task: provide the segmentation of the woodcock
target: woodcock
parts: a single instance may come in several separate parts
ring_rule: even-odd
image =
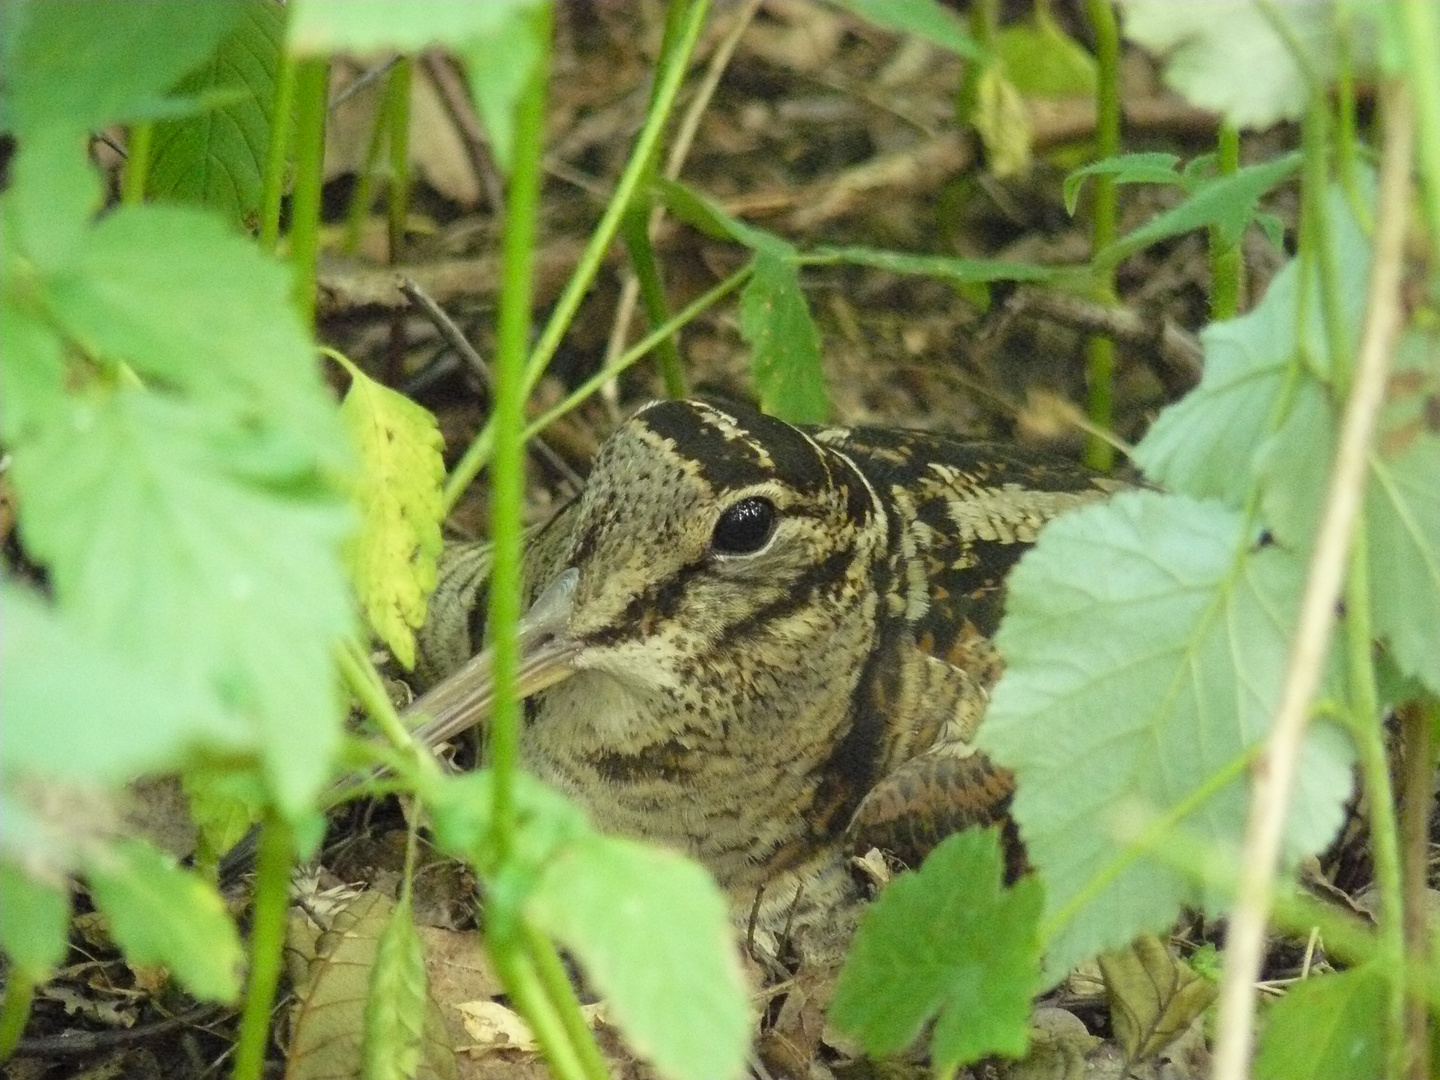
[[[597,826],[679,849],[704,863],[730,895],[736,915],[772,932],[821,917],[854,890],[845,858],[870,844],[911,850],[969,822],[1000,819],[1011,791],[1010,778],[969,748],[1001,664],[990,640],[1002,613],[1006,575],[1046,521],[1064,510],[1104,497],[1117,485],[1076,465],[1038,457],[1015,447],[902,430],[795,427],[743,407],[667,400],[644,407],[604,442],[583,492],[532,535],[525,557],[522,692],[530,692],[521,739],[523,764],[586,808]],[[421,641],[420,677],[436,686],[412,708],[435,718],[425,732],[434,741],[475,723],[484,711],[486,657],[481,655],[489,558],[484,544],[450,548]]]

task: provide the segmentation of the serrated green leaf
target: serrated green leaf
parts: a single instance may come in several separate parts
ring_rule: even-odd
[[[326,469],[343,472],[352,465],[335,409],[322,383],[308,338],[290,302],[290,270],[229,230],[213,215],[182,206],[120,207],[93,228],[69,265],[47,277],[47,302],[56,325],[88,354],[129,364],[142,378],[185,393],[248,426],[280,427]]]
[[[1177,155],[1159,152],[1144,152],[1118,155],[1095,162],[1073,171],[1066,176],[1062,188],[1064,202],[1067,212],[1073,215],[1076,209],[1079,193],[1086,178],[1093,176],[1108,176],[1117,184],[1139,183],[1170,184],[1188,187],[1185,177],[1175,168],[1181,161]]]
[[[234,224],[245,228],[259,212],[264,164],[269,142],[275,84],[280,62],[285,16],[284,8],[273,0],[238,0],[244,11],[233,28],[204,62],[172,88],[179,95],[204,95],[239,90],[239,96],[223,105],[157,125],[146,187],[149,198],[178,201],[213,208]]]
[[[14,484],[26,509],[21,528],[31,551],[49,565],[61,608],[94,640],[170,680],[179,695],[204,694],[225,708],[261,760],[279,805],[291,815],[300,813],[324,786],[340,733],[341,710],[328,650],[351,626],[348,595],[337,553],[350,525],[349,514],[331,485],[316,473],[309,450],[275,429],[235,430],[215,415],[146,390],[127,387],[75,397],[65,423],[14,449]]]
[[[895,1054],[915,1040],[928,1020],[939,1014],[930,1049],[936,1076],[952,1076],[957,1068],[996,1053],[1018,1058],[1026,1051],[1031,998],[1037,986],[1040,948],[1037,925],[1044,897],[1038,880],[1030,875],[1011,888],[1002,887],[1004,863],[997,829],[971,830],[950,836],[929,855],[918,872],[903,874],[890,883],[865,915],[836,986],[830,1017],[834,1025],[858,1038],[869,1054]]]
[[[1262,302],[1249,314],[1208,327],[1201,335],[1206,355],[1202,382],[1182,400],[1164,411],[1132,455],[1151,479],[1171,489],[1199,497],[1215,497],[1240,507],[1255,482],[1254,464],[1260,448],[1274,433],[1289,370],[1297,366],[1327,376],[1330,368],[1318,285],[1312,283],[1307,295],[1302,296],[1300,265],[1292,260],[1273,279]],[[1340,348],[1351,350],[1358,334],[1370,254],[1369,245],[1341,192],[1332,189],[1327,200],[1327,235],[1333,245],[1340,323],[1346,337]]]
[[[1098,252],[1093,261],[1102,266],[1114,266],[1130,255],[1161,240],[1203,228],[1216,227],[1223,244],[1232,245],[1238,242],[1246,226],[1255,219],[1259,198],[1299,170],[1301,154],[1297,151],[1269,161],[1243,167],[1232,173],[1196,183],[1185,200]]]
[[[193,995],[206,1000],[233,1002],[239,995],[243,952],[238,934],[219,892],[197,875],[178,868],[170,858],[143,841],[120,839],[105,849],[91,854],[86,861],[87,882],[97,906],[108,918],[115,939],[132,965],[162,964],[168,967]]]
[[[829,407],[820,360],[820,337],[801,288],[798,268],[785,256],[775,251],[759,250],[754,257],[754,271],[740,298],[740,331],[752,350],[751,373],[764,411],[792,423],[821,423],[827,418]]]
[[[186,750],[199,743],[232,750],[243,743],[244,728],[236,717],[227,717],[214,697],[191,685],[177,684],[157,671],[84,638],[75,625],[36,595],[6,579],[0,582],[6,631],[0,635],[0,714],[6,718],[4,768],[40,777],[120,783],[143,772],[178,764]]]
[[[442,492],[445,473],[442,437],[432,414],[402,395],[378,383],[347,362],[352,381],[340,410],[359,450],[362,466],[358,497],[361,513],[361,528],[347,549],[347,560],[356,591],[372,628],[407,670],[414,666],[415,641],[413,631],[424,623],[428,596],[435,586],[437,560],[442,548],[440,523],[444,515]]]
[[[1299,120],[1313,91],[1311,78],[1318,78],[1323,85],[1335,78],[1342,53],[1339,22],[1332,2],[1258,5],[1248,0],[1121,0],[1124,36],[1165,59],[1165,81],[1192,104],[1219,114],[1238,128],[1266,129],[1282,120]],[[1351,5],[1345,29],[1347,62],[1356,74],[1373,69],[1374,52],[1364,5]]]
[[[60,884],[39,881],[8,860],[0,861],[0,947],[14,966],[37,980],[46,978],[63,961],[66,952],[70,905],[68,889]]]
[[[188,0],[157,0],[97,5],[85,0],[10,0],[0,8],[0,60],[6,74],[0,123],[24,139],[48,127],[62,127],[77,133],[150,113],[168,87],[207,56],[239,17],[240,4],[223,0],[196,5]]]
[[[427,977],[422,946],[412,920],[412,912],[408,902],[395,906],[378,940],[365,1003],[365,1019],[361,1055],[363,1080],[413,1080],[421,1064],[426,1021],[430,1008]]]
[[[1086,957],[1170,925],[1182,906],[1216,904],[1189,877],[1144,855],[1125,831],[1169,814],[1204,842],[1237,845],[1246,812],[1245,766],[1251,749],[1267,735],[1281,686],[1305,569],[1302,557],[1246,533],[1240,515],[1216,503],[1140,490],[1064,516],[1051,523],[1009,577],[1006,617],[995,640],[1007,664],[979,733],[978,745],[1018,775],[1013,814],[1047,891],[1047,965],[1057,975]],[[1333,725],[1316,722],[1305,740],[1284,846],[1288,860],[1324,847],[1340,823],[1351,783],[1349,743]]]
[[[743,1073],[752,1022],[726,901],[705,870],[677,854],[625,839],[591,834],[568,845],[549,865],[526,904],[527,915],[574,954],[591,982],[609,1003],[612,1017],[632,1046],[669,1080],[734,1080]]]
[[[894,33],[911,34],[969,60],[983,61],[988,58],[987,51],[971,35],[955,13],[936,0],[837,0],[837,6],[843,7],[873,25]]]
[[[1255,1080],[1368,1080],[1385,1075],[1385,1034],[1388,1028],[1388,976],[1373,963],[1343,972],[1327,974],[1297,982],[1270,1010],[1254,1064]]]

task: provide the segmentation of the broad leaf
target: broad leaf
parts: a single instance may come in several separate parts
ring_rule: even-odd
[[[634,1048],[670,1080],[733,1080],[743,1074],[752,1022],[726,902],[704,869],[679,855],[625,839],[592,834],[567,846],[546,870],[525,907],[531,918],[575,955],[590,981],[609,1003],[611,1016]]]
[[[1151,1061],[1186,1030],[1212,1004],[1218,992],[1217,983],[1196,973],[1190,966],[1174,955],[1164,941],[1152,934],[1142,934],[1127,948],[1101,954],[1098,961],[1105,983],[1112,1028],[1128,1062]]]
[[[1123,945],[1141,931],[1166,928],[1183,906],[1215,903],[1187,876],[1146,856],[1132,834],[1158,819],[1184,826],[1202,840],[1221,845],[1237,844],[1246,812],[1246,765],[1251,751],[1267,734],[1282,682],[1305,568],[1301,558],[1243,530],[1241,516],[1215,503],[1144,491],[1120,494],[1107,504],[1080,509],[1053,522],[1010,576],[1006,618],[996,639],[1007,665],[979,734],[979,745],[1018,776],[1013,813],[1047,890],[1047,959],[1052,976],[1104,949]],[[1284,846],[1289,859],[1321,848],[1338,828],[1351,784],[1349,744],[1336,729],[1316,723],[1304,748]]]
[[[869,1054],[894,1054],[914,1041],[931,1018],[937,1016],[930,1054],[937,1076],[952,1076],[957,1068],[996,1053],[1018,1058],[1026,1051],[1031,998],[1037,986],[1040,948],[1037,925],[1043,900],[1039,881],[1030,875],[1011,888],[1001,886],[1004,863],[997,830],[971,830],[949,837],[928,856],[919,872],[903,874],[890,883],[866,913],[836,987],[830,1018],[839,1028],[858,1037]]]
[[[515,11],[537,7],[543,0],[488,0],[482,3],[455,3],[448,0],[369,0],[361,4],[337,4],[327,0],[294,0],[287,42],[290,51],[304,56],[337,52],[372,53],[382,49],[415,54],[432,45],[459,47],[505,23]]]
[[[70,910],[68,886],[62,882],[42,882],[31,876],[14,863],[0,859],[0,947],[14,966],[36,980],[46,978],[64,959],[68,945],[67,938]]]
[[[987,58],[986,50],[971,35],[955,13],[937,0],[838,0],[838,4],[871,24],[895,33],[912,34],[969,60],[982,61]]]
[[[363,468],[358,491],[362,527],[347,549],[352,580],[372,628],[407,670],[414,666],[415,641],[413,630],[424,623],[428,597],[436,582],[436,562],[442,547],[440,522],[444,515],[442,488],[444,478],[443,439],[430,412],[374,380],[346,361],[352,380],[340,412],[359,450]]]
[[[793,423],[821,423],[827,419],[829,407],[820,360],[820,337],[800,285],[798,267],[782,252],[763,248],[755,253],[753,275],[741,294],[740,328],[752,351],[751,371],[763,411]]]
[[[1254,1065],[1255,1080],[1369,1080],[1386,1074],[1385,1034],[1389,1027],[1387,985],[1394,973],[1382,972],[1374,962],[1351,970],[1317,976],[1296,983],[1270,1011]]]
[[[218,891],[197,875],[181,869],[149,844],[131,840],[117,840],[111,846],[91,854],[86,863],[88,885],[99,909],[108,917],[113,935],[132,964],[162,964],[168,967],[193,995],[202,999],[229,1002],[238,997],[243,953],[238,934]]]
[[[545,52],[545,21],[540,19],[537,5],[527,0],[510,0],[502,5],[490,0],[483,7],[501,7],[505,14],[494,25],[456,45],[457,52],[465,59],[471,94],[489,137],[491,151],[501,171],[508,174],[513,157],[516,104]]]

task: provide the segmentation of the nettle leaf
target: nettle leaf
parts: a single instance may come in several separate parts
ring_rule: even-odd
[[[1213,502],[1138,490],[1052,522],[1010,576],[1006,616],[996,640],[1007,665],[979,734],[979,746],[1018,775],[1013,814],[1047,891],[1047,963],[1052,976],[1103,950],[1124,945],[1141,931],[1167,928],[1183,907],[1216,904],[1187,876],[1146,856],[1132,833],[1160,818],[1172,819],[1205,843],[1237,845],[1246,812],[1245,765],[1253,748],[1267,735],[1282,682],[1305,569],[1303,558],[1244,531],[1241,515]],[[1349,743],[1333,725],[1316,723],[1306,739],[1284,845],[1290,860],[1325,846],[1340,823],[1351,782]]]
[[[239,994],[243,952],[239,936],[217,889],[199,876],[176,866],[171,859],[147,843],[123,838],[88,856],[85,866],[89,888],[98,908],[107,916],[115,939],[133,965],[162,964],[170,968],[192,994],[206,1000],[233,1002]]]
[[[527,915],[574,954],[589,980],[607,1001],[613,1018],[635,1050],[671,1080],[733,1080],[743,1074],[752,1021],[726,901],[707,873],[698,865],[674,853],[626,839],[592,833],[567,845],[546,869],[526,904]]]
[[[1255,1080],[1366,1080],[1386,1074],[1385,1037],[1389,1029],[1388,992],[1391,976],[1372,962],[1347,971],[1322,975],[1297,982],[1270,1010],[1254,1064]]]
[[[754,257],[754,271],[740,298],[740,332],[752,349],[752,376],[764,411],[792,423],[824,423],[830,408],[820,361],[820,337],[800,285],[799,270],[787,253],[767,248],[758,249]]]
[[[1177,155],[1160,152],[1145,152],[1118,155],[1098,161],[1072,171],[1066,177],[1061,188],[1067,213],[1074,214],[1078,203],[1079,193],[1086,179],[1092,176],[1109,176],[1116,184],[1145,183],[1187,186],[1184,175],[1177,169],[1181,159]]]
[[[1351,5],[1345,49],[1340,42],[1341,29],[1334,2],[1259,5],[1249,0],[1121,0],[1124,36],[1154,53],[1166,56],[1165,81],[1192,104],[1217,113],[1238,128],[1265,129],[1283,120],[1299,120],[1312,91],[1310,78],[1317,77],[1326,84],[1335,78],[1340,56],[1347,55],[1356,72],[1368,71],[1374,64],[1373,42],[1368,39],[1364,5]]]
[[[413,629],[423,625],[428,597],[436,583],[436,565],[442,546],[440,522],[444,515],[442,492],[444,477],[443,440],[433,415],[409,399],[371,379],[348,361],[343,361],[353,380],[340,409],[359,451],[363,469],[358,488],[362,526],[347,549],[351,577],[372,628],[407,670],[414,666],[415,642]]]
[[[146,187],[148,197],[212,207],[234,224],[244,226],[259,212],[264,164],[270,137],[271,115],[285,21],[285,8],[271,0],[236,0],[243,10],[237,24],[205,62],[172,88],[176,94],[201,96],[238,88],[239,97],[219,107],[157,125]]]
[[[6,74],[0,125],[12,129],[22,140],[50,126],[80,132],[150,113],[159,104],[163,91],[208,56],[241,15],[241,4],[232,1],[196,4],[189,0],[148,0],[144,3],[91,4],[88,0],[10,0],[0,8],[0,63]]]
[[[414,925],[411,906],[406,902],[395,907],[378,938],[365,1001],[364,1030],[361,1052],[366,1080],[410,1080],[417,1075],[424,1049],[425,1027],[431,1006],[422,944]]]
[[[37,981],[46,978],[64,960],[68,946],[67,935],[70,913],[69,888],[61,882],[41,882],[10,861],[0,860],[0,946],[13,965]]]
[[[235,430],[219,416],[135,386],[76,395],[62,423],[14,449],[13,478],[26,510],[21,526],[29,549],[49,566],[60,606],[85,633],[118,657],[129,658],[170,681],[183,700],[192,692],[208,696],[229,712],[250,748],[261,758],[279,805],[290,815],[301,813],[325,783],[340,734],[341,709],[328,650],[351,626],[348,593],[337,555],[351,520],[339,493],[315,469],[309,449],[281,429]]]
[[[1021,1057],[1027,1045],[1031,997],[1037,987],[1040,946],[1037,924],[1044,899],[1039,880],[1029,875],[1011,888],[1002,887],[1004,861],[997,829],[969,830],[949,837],[930,854],[918,872],[903,874],[890,883],[866,912],[835,989],[830,1018],[837,1027],[859,1038],[868,1054],[896,1054],[916,1039],[930,1019],[938,1014],[930,1054],[936,1076],[953,1076],[957,1068],[994,1054]]]

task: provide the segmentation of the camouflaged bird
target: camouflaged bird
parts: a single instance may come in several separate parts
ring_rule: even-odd
[[[990,641],[1002,614],[1005,576],[1049,518],[1110,493],[1115,484],[1076,465],[1034,456],[1014,447],[915,431],[796,427],[743,407],[667,400],[644,407],[604,442],[583,492],[530,537],[523,569],[527,615],[520,682],[528,693],[520,750],[526,767],[585,807],[596,825],[682,850],[705,864],[730,895],[737,917],[772,932],[821,917],[855,891],[845,858],[855,847],[924,845],[969,822],[998,820],[1009,798],[1011,779],[969,748],[1002,665]],[[422,680],[450,676],[413,708],[436,717],[426,733],[443,737],[475,721],[484,657],[465,663],[482,645],[489,554],[483,544],[450,549],[419,648]]]

